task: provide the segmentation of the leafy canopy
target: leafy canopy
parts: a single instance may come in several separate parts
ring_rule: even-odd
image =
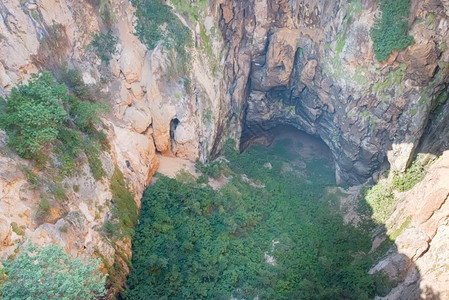
[[[39,75],[34,75],[28,84],[20,85],[12,89],[12,93],[7,99],[7,103],[4,109],[0,114],[0,125],[2,129],[5,129],[9,137],[10,145],[16,149],[19,155],[25,158],[32,158],[37,155],[41,154],[46,145],[56,140],[61,126],[68,118],[67,112],[64,109],[62,104],[67,95],[65,86],[56,83],[50,73],[46,72]]]
[[[63,84],[56,82],[52,74],[48,72],[44,72],[39,75],[33,75],[30,81],[26,84],[21,84],[14,88],[10,96],[0,102],[0,127],[8,133],[9,143],[21,157],[34,160],[42,166],[47,161],[49,154],[48,149],[52,149],[59,162],[59,171],[67,176],[76,167],[77,159],[82,151],[86,154],[90,167],[95,179],[99,179],[105,174],[98,156],[101,150],[106,150],[108,146],[105,134],[95,128],[101,121],[98,114],[108,111],[109,107],[104,102],[96,100],[102,96],[97,87],[84,84],[80,71],[63,69],[60,70],[59,79]]]
[[[382,18],[375,18],[375,23],[370,32],[374,45],[373,45],[375,56],[378,61],[385,61],[395,49],[399,51],[414,43],[413,37],[408,35],[409,28],[408,25],[408,19],[410,7],[410,0],[382,0],[380,3],[380,8],[382,12]]]
[[[371,265],[354,257],[370,250],[370,237],[358,229],[344,224],[342,219],[329,204],[339,205],[334,197],[325,193],[327,187],[332,186],[335,180],[330,161],[316,158],[301,162],[290,141],[280,141],[269,149],[259,146],[252,146],[242,154],[236,153],[231,145],[225,153],[230,165],[219,164],[217,171],[200,166],[202,170],[218,177],[226,172],[230,173],[229,182],[219,190],[214,190],[208,185],[196,183],[184,173],[179,179],[183,178],[186,183],[162,176],[146,190],[142,199],[141,215],[133,240],[132,270],[128,278],[125,299],[228,299],[232,297],[239,299],[351,299],[372,299],[374,295],[374,281],[367,273]],[[275,258],[273,265],[266,261],[266,254]],[[298,170],[297,163],[307,164],[305,169]],[[272,165],[271,169],[263,167],[268,161]]]
[[[99,270],[99,260],[89,259],[85,263],[79,258],[72,258],[59,246],[51,244],[42,248],[30,245],[23,249],[14,261],[3,263],[8,278],[2,288],[3,297],[5,300],[12,299],[31,299],[35,300],[60,299],[96,299],[104,295],[106,291],[104,287],[105,277]]]

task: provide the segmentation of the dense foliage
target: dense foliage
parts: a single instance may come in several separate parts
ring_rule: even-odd
[[[385,181],[380,181],[375,185],[368,189],[364,193],[364,197],[366,202],[371,208],[371,219],[380,224],[385,223],[391,214],[394,210],[397,200],[393,194],[391,185]]]
[[[392,181],[393,187],[397,190],[401,192],[407,191],[411,189],[419,182],[423,180],[426,174],[425,166],[420,159],[416,159],[409,168],[408,168],[401,174],[396,171],[394,174]]]
[[[373,42],[375,56],[378,61],[385,61],[395,49],[399,51],[414,43],[413,37],[409,36],[408,18],[410,9],[410,0],[382,0],[380,3],[380,7],[382,14],[381,18],[376,18],[375,23],[370,33]]]
[[[140,220],[133,242],[133,268],[127,283],[128,287],[124,297],[128,299],[229,299],[231,295],[240,299],[347,299],[368,299],[374,297],[374,282],[367,272],[370,265],[363,260],[354,259],[355,254],[370,251],[370,238],[354,227],[344,225],[341,217],[335,213],[335,197],[325,191],[334,183],[333,171],[328,160],[315,158],[306,161],[305,169],[301,169],[302,162],[298,155],[288,150],[293,146],[286,140],[269,149],[254,145],[243,154],[239,154],[229,147],[225,156],[229,159],[230,181],[219,190],[215,191],[210,186],[186,180],[189,184],[161,176],[144,193]]]
[[[157,46],[158,42],[163,41],[165,46],[170,49],[174,48],[178,53],[183,54],[185,53],[185,46],[191,45],[192,41],[191,33],[174,14],[171,7],[159,0],[133,0],[132,2],[136,9],[135,13],[137,18],[136,29],[137,34],[143,42],[147,45],[149,49],[153,49]]]
[[[134,229],[137,225],[138,221],[138,209],[132,193],[129,190],[122,172],[116,167],[110,182],[110,188],[112,195],[112,200],[114,204],[112,210],[112,220],[105,222],[105,229],[106,233],[113,235],[116,237],[131,236],[134,234]]]
[[[108,110],[108,106],[97,99],[99,94],[94,94],[94,88],[84,84],[79,71],[62,69],[59,77],[62,83],[57,83],[50,72],[44,72],[38,75],[34,75],[27,84],[21,84],[12,89],[11,95],[5,99],[6,104],[0,111],[0,127],[7,132],[10,146],[22,157],[36,161],[40,165],[44,165],[48,159],[51,148],[58,158],[59,171],[65,175],[70,174],[77,163],[77,159],[81,153],[85,153],[92,171],[96,179],[102,178],[104,172],[97,154],[108,147],[105,134],[96,129],[96,125],[100,123],[99,114]]]
[[[42,248],[40,248],[30,245],[23,249],[15,260],[3,262],[6,276],[6,281],[2,288],[3,299],[31,299],[35,300],[60,299],[96,299],[105,294],[105,277],[99,270],[99,260],[88,259],[85,263],[79,258],[72,259],[61,247],[51,244]]]
[[[50,73],[44,73],[39,76],[34,75],[27,85],[20,85],[12,89],[11,95],[7,98],[7,102],[6,106],[0,115],[0,126],[7,131],[9,138],[10,145],[14,147],[20,156],[27,158],[35,157],[41,154],[46,145],[56,140],[60,129],[65,121],[68,119],[67,114],[63,107],[63,101],[67,100],[66,90],[64,86],[56,83]]]

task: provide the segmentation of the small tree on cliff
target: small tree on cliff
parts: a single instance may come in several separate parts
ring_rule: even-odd
[[[7,103],[4,109],[0,114],[0,127],[8,133],[10,145],[13,146],[21,157],[35,159],[40,156],[47,145],[57,139],[60,126],[69,118],[63,107],[63,100],[67,95],[65,86],[57,84],[50,73],[45,72],[40,75],[34,75],[27,85],[22,84],[12,89],[11,95],[7,99]]]
[[[4,262],[7,279],[2,288],[3,299],[31,299],[35,300],[60,299],[95,299],[105,294],[105,277],[99,270],[99,260],[89,259],[84,263],[80,258],[72,258],[60,247],[51,243],[50,245],[40,248],[30,245],[23,249],[16,259],[10,262]]]

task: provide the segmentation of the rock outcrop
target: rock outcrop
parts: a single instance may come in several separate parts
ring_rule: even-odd
[[[104,223],[110,219],[113,205],[111,201],[110,181],[116,167],[123,173],[138,205],[143,191],[149,183],[159,164],[156,152],[189,159],[193,161],[197,158],[206,159],[213,145],[224,105],[222,99],[222,75],[210,66],[220,64],[222,49],[222,41],[211,16],[216,15],[216,6],[211,5],[202,12],[201,25],[207,28],[206,35],[212,46],[207,54],[199,47],[191,49],[190,89],[176,76],[168,75],[176,62],[170,61],[170,51],[161,43],[151,52],[134,33],[135,18],[133,5],[127,0],[106,1],[99,6],[95,1],[35,0],[25,1],[11,0],[0,3],[0,96],[7,96],[14,86],[29,79],[32,74],[48,69],[57,73],[59,68],[66,66],[80,70],[85,84],[100,85],[104,93],[108,95],[112,113],[102,116],[103,130],[108,138],[110,149],[99,155],[106,175],[102,180],[95,180],[86,163],[73,176],[65,177],[59,185],[66,193],[63,203],[58,203],[51,192],[54,183],[46,181],[45,170],[39,171],[29,162],[20,158],[11,151],[6,151],[6,135],[0,131],[1,138],[0,151],[0,258],[5,259],[16,252],[18,245],[30,239],[36,244],[57,243],[76,256],[101,256],[111,267],[119,257],[117,249],[130,258],[131,248],[130,239],[113,243],[104,235]],[[91,45],[95,33],[111,31],[117,39],[117,46],[108,65],[102,63]],[[44,178],[38,188],[34,187],[29,177]],[[200,30],[192,25],[193,38],[200,42]],[[43,196],[45,200],[45,216],[40,215]]]
[[[79,69],[86,84],[101,84],[104,92],[108,93],[112,113],[103,117],[103,127],[112,148],[100,155],[106,174],[103,180],[95,181],[86,164],[79,173],[83,175],[67,177],[61,182],[67,193],[64,205],[54,205],[42,221],[38,215],[42,195],[34,188],[29,176],[43,176],[30,163],[7,150],[4,132],[0,132],[0,259],[13,255],[19,244],[30,238],[37,243],[58,243],[77,256],[102,254],[111,264],[116,250],[103,236],[103,226],[112,211],[110,181],[116,166],[125,174],[137,202],[158,166],[156,153],[193,160],[199,158],[204,161],[219,154],[223,143],[228,138],[240,140],[242,149],[255,135],[280,125],[290,125],[322,139],[333,152],[338,180],[356,184],[374,180],[389,166],[393,170],[404,171],[417,151],[441,155],[449,145],[445,137],[449,137],[449,105],[446,100],[449,80],[449,2],[445,0],[413,1],[409,23],[415,43],[403,51],[393,53],[386,62],[380,63],[374,59],[372,42],[369,33],[379,12],[377,4],[371,1],[212,0],[199,11],[200,20],[192,21],[184,14],[176,14],[192,33],[196,46],[189,48],[190,60],[189,82],[171,73],[178,63],[171,60],[173,50],[160,43],[150,51],[134,33],[134,8],[128,0],[111,0],[100,10],[95,1],[41,0],[8,0],[0,2],[0,96],[8,95],[12,88],[35,73],[47,69],[55,70],[63,65]],[[447,190],[443,183],[449,174],[444,173],[446,154],[431,170],[425,182],[403,196],[404,201],[395,214],[396,223],[411,215],[413,225],[398,237],[397,244],[402,256],[391,257],[381,263],[382,268],[399,272],[404,280],[392,293],[392,297],[412,298],[432,284],[438,292],[445,293],[446,276],[441,274],[447,260],[438,249],[447,248]],[[108,65],[103,65],[90,45],[94,33],[105,32],[107,26],[117,38],[117,48]],[[130,256],[129,241],[119,246]],[[421,270],[421,281],[417,281],[417,267]]]
[[[392,169],[402,171],[408,166],[426,126],[438,94],[447,87],[449,50],[444,45],[449,38],[447,26],[448,18],[438,1],[414,2],[410,22],[415,44],[399,54],[395,52],[385,64],[374,60],[370,32],[378,7],[365,1],[341,2],[300,1],[294,4],[284,1],[253,0],[244,2],[232,1],[221,4],[222,12],[221,26],[225,39],[230,46],[226,57],[225,74],[228,81],[228,96],[233,106],[234,118],[243,127],[242,142],[260,132],[281,124],[289,124],[309,133],[321,137],[331,149],[334,154],[338,179],[352,183],[363,182],[369,179],[379,170],[390,164]]]
[[[448,260],[447,251],[449,244],[449,224],[448,220],[449,214],[449,190],[447,184],[447,178],[449,178],[449,151],[445,151],[437,161],[431,165],[425,178],[410,191],[398,194],[399,204],[395,211],[387,222],[390,234],[402,230],[395,240],[394,251],[391,251],[373,267],[371,271],[383,271],[393,280],[400,283],[384,299],[447,299],[449,292],[449,278],[447,270]]]

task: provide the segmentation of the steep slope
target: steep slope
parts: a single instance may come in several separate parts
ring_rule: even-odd
[[[49,69],[57,75],[64,66],[80,70],[84,84],[99,86],[107,95],[112,112],[103,116],[101,130],[106,134],[111,148],[99,155],[106,176],[96,181],[84,157],[78,174],[53,182],[49,169],[39,170],[29,161],[20,158],[8,147],[6,134],[0,131],[0,257],[4,259],[14,254],[19,244],[30,238],[37,243],[57,243],[76,256],[102,256],[105,260],[105,270],[117,261],[126,266],[123,256],[130,257],[130,239],[110,243],[104,229],[114,209],[111,186],[116,169],[122,172],[137,203],[159,165],[156,153],[193,160],[199,158],[203,161],[219,155],[224,141],[228,138],[238,139],[243,150],[254,137],[279,125],[290,125],[321,138],[332,150],[338,181],[353,184],[376,181],[385,169],[404,171],[416,153],[440,155],[447,149],[449,105],[447,101],[449,76],[449,2],[445,0],[412,1],[408,23],[414,44],[399,52],[395,52],[382,64],[374,58],[373,43],[369,33],[380,13],[379,4],[364,0],[343,1],[231,0],[173,1],[174,12],[171,16],[187,27],[192,36],[188,61],[179,60],[174,48],[163,41],[156,41],[153,48],[139,38],[135,26],[140,22],[134,11],[137,1],[8,0],[0,2],[0,96],[7,96],[13,87],[30,79],[32,74]],[[410,192],[399,195],[401,203],[389,222],[391,228],[399,228],[408,216],[412,216],[411,227],[397,237],[396,244],[400,250],[404,247],[406,269],[393,258],[385,258],[382,266],[393,264],[404,280],[389,298],[418,297],[427,284],[447,298],[446,277],[438,272],[445,269],[446,256],[444,252],[447,217],[444,183],[447,179],[445,155],[431,168],[427,177]],[[107,49],[109,63],[101,61],[105,48],[91,46],[97,36],[107,36],[110,31],[117,41],[114,49]],[[37,217],[44,198],[54,204],[44,219]],[[63,186],[65,201],[59,204],[53,191]],[[418,236],[422,246],[408,245],[408,236]],[[188,66],[186,74],[179,74],[183,66]],[[416,268],[420,269],[419,281],[416,276]],[[33,187],[36,177],[41,184]]]
[[[199,9],[202,18],[196,23],[205,33],[190,23],[192,36],[199,43],[204,43],[200,36],[212,44],[206,52],[201,44],[191,48],[190,75],[190,87],[176,74],[177,62],[173,60],[173,51],[160,41],[154,50],[149,50],[133,32],[137,21],[130,1],[23,1],[16,0],[0,2],[0,96],[7,96],[13,87],[30,79],[32,74],[49,69],[59,77],[65,68],[79,70],[84,85],[97,88],[106,96],[112,111],[102,116],[102,124],[99,129],[107,136],[108,149],[99,155],[105,174],[99,181],[90,170],[85,157],[78,157],[80,164],[74,175],[62,177],[53,176],[58,169],[48,165],[40,170],[31,162],[18,157],[7,145],[7,136],[1,131],[1,172],[0,189],[1,259],[13,257],[19,245],[29,239],[38,244],[58,243],[75,256],[100,256],[104,262],[104,271],[110,273],[110,282],[118,288],[127,272],[126,262],[131,254],[129,237],[115,239],[108,228],[117,213],[113,187],[118,169],[123,173],[137,204],[144,189],[149,183],[159,164],[156,152],[195,160],[197,156],[206,159],[217,132],[216,124],[221,117],[222,98],[221,75],[212,69],[212,64],[219,64],[222,46],[220,36],[215,32],[213,19],[205,14],[214,14],[214,7]],[[111,33],[116,43],[111,46],[106,39]],[[99,93],[90,100],[99,101],[103,96]],[[97,39],[101,42],[98,47],[91,43]],[[50,158],[58,166],[58,158]]]
[[[428,121],[430,112],[435,106],[438,95],[447,88],[449,50],[447,49],[448,31],[448,13],[439,1],[413,1],[409,19],[410,33],[416,43],[400,53],[394,52],[385,63],[379,63],[374,59],[372,42],[369,33],[376,15],[380,13],[377,5],[367,1],[301,1],[297,2],[256,0],[226,2],[222,4],[221,26],[226,42],[230,45],[225,66],[225,77],[228,81],[228,96],[233,106],[234,118],[243,125],[243,142],[257,132],[269,129],[279,123],[291,125],[322,138],[334,153],[338,178],[352,183],[363,182],[368,179],[382,166],[390,164],[392,169],[403,171],[410,162]]]

